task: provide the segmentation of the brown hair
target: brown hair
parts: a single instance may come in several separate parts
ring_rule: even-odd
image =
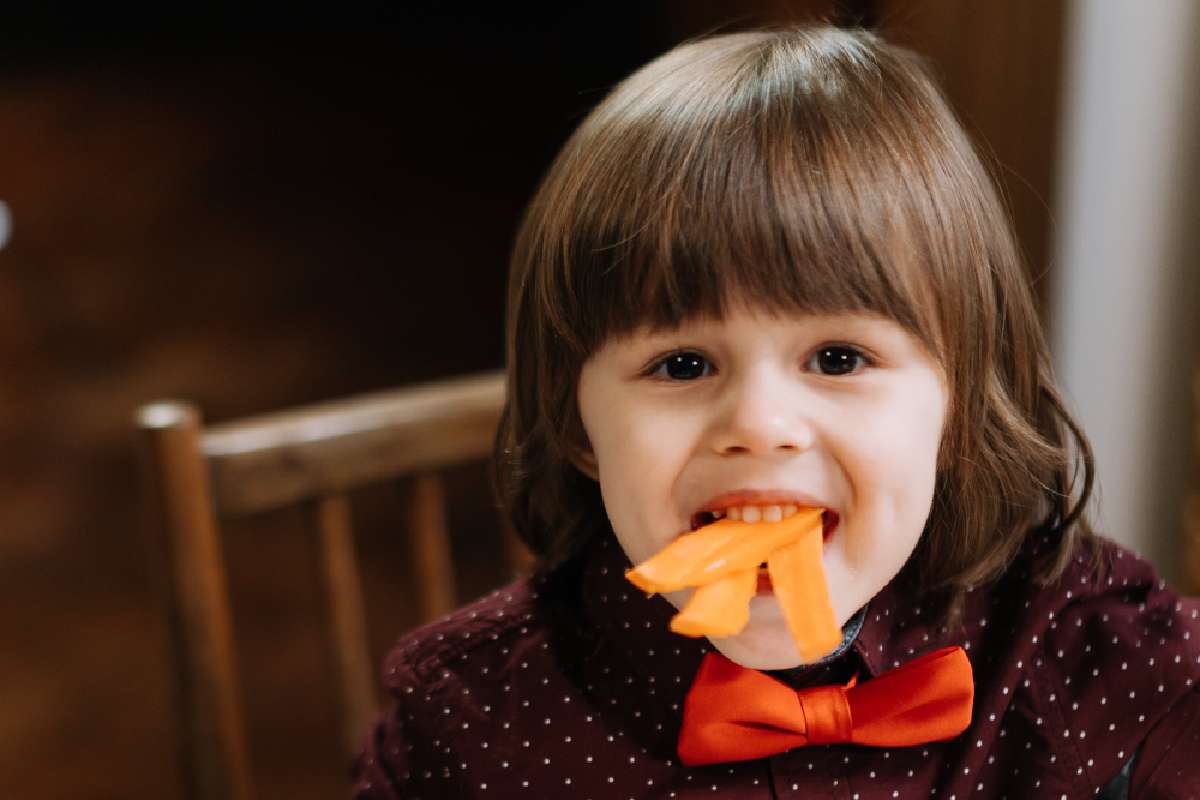
[[[941,589],[956,609],[966,589],[1001,574],[1031,531],[1047,533],[1060,550],[1041,578],[1057,578],[1079,539],[1092,540],[1084,508],[1092,491],[1093,467],[1089,443],[1060,400],[1022,261],[1004,208],[988,173],[920,58],[866,31],[807,27],[720,35],[682,44],[644,67],[618,85],[579,126],[553,163],[526,211],[512,254],[507,321],[508,397],[495,449],[496,488],[514,527],[547,567],[559,563],[608,524],[598,485],[572,465],[572,454],[586,443],[575,396],[582,364],[612,335],[671,327],[696,316],[720,316],[733,298],[750,298],[773,312],[876,312],[896,321],[923,343],[944,368],[951,394],[931,515],[911,565],[921,588]],[[1071,504],[1080,465],[1084,480],[1080,498]]]

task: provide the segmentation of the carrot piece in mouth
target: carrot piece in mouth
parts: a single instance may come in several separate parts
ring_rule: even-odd
[[[771,585],[790,632],[804,661],[815,661],[835,649],[842,637],[832,606],[822,560],[824,534],[821,508],[806,508],[782,521],[749,523],[725,519],[683,535],[649,559],[626,573],[627,579],[648,593],[696,587],[691,599],[669,624],[672,631],[687,636],[721,638],[739,633],[749,621],[749,601],[757,592],[761,563],[766,562]]]
[[[842,632],[838,625],[829,595],[822,557],[823,530],[818,526],[806,532],[795,542],[773,552],[768,559],[768,569],[774,592],[801,657],[806,662],[815,661],[829,654],[842,642]]]
[[[814,528],[821,530],[821,508],[805,508],[780,522],[752,523],[723,519],[690,533],[683,534],[654,556],[626,573],[626,578],[647,593],[671,591],[692,586],[699,586],[741,571],[757,568],[774,551],[796,540],[803,531]]]

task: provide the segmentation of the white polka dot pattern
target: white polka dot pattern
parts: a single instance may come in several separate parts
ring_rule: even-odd
[[[952,741],[905,748],[807,747],[762,760],[690,769],[679,764],[674,751],[684,696],[707,643],[675,636],[666,629],[673,610],[662,600],[632,592],[622,576],[629,563],[609,537],[593,545],[580,574],[565,569],[544,581],[514,584],[402,639],[385,662],[385,683],[396,703],[378,723],[356,768],[358,798],[712,798],[831,797],[862,800],[889,798],[1092,798],[1138,752],[1132,796],[1184,797],[1200,788],[1200,601],[1181,599],[1166,589],[1143,560],[1107,542],[1103,552],[1112,570],[1098,580],[1078,557],[1057,584],[1043,588],[1032,582],[1034,542],[1002,579],[969,593],[962,628],[944,626],[931,605],[910,602],[914,594],[892,584],[871,601],[855,643],[833,664],[785,675],[796,685],[830,681],[858,671],[861,681],[947,643],[966,647],[976,676],[975,714],[970,729]]]

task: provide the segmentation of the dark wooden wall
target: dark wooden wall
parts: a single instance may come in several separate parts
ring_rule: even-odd
[[[823,13],[835,21],[874,24],[932,57],[968,122],[996,156],[1035,275],[1046,268],[1061,17],[1060,5],[1021,0],[996,9],[954,0],[730,3],[677,1],[658,4],[573,4],[466,14],[439,3],[414,4],[371,33],[246,34],[215,26],[187,34],[98,33],[15,38],[0,50],[0,196],[13,210],[13,237],[0,256],[0,443],[0,631],[0,796],[50,798],[175,797],[163,632],[130,422],[138,403],[168,395],[193,399],[215,420],[500,365],[506,255],[523,204],[569,130],[616,80],[677,41],[705,31]],[[297,516],[273,515],[226,531],[258,777],[265,796],[336,797],[345,780],[339,764],[321,754],[336,748],[332,705],[325,691],[309,533]],[[462,470],[452,482],[456,555],[464,566],[463,601],[501,581],[482,470]],[[382,521],[364,528],[362,542],[377,652],[414,620],[403,587],[402,540]],[[367,518],[385,520],[402,499],[383,489],[358,498]]]
[[[876,23],[894,39],[926,55],[934,65],[965,126],[974,136],[1005,194],[1044,315],[1045,315],[1053,229],[1052,213],[1064,36],[1067,20],[1061,3],[1018,0],[1002,3],[965,3],[958,0],[877,0]]]

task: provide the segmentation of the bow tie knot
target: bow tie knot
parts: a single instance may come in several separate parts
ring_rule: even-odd
[[[970,725],[973,696],[973,681],[970,663],[961,647],[947,647],[930,653],[862,684],[853,678],[848,684],[811,687],[797,691],[758,671],[744,668],[713,652],[706,655],[686,699],[678,749],[681,760],[688,766],[760,758],[809,744],[853,743],[874,746],[904,746],[953,738]]]
[[[852,714],[847,692],[848,686],[836,685],[810,687],[795,693],[804,721],[804,735],[808,744],[825,744],[850,741],[853,729]]]

